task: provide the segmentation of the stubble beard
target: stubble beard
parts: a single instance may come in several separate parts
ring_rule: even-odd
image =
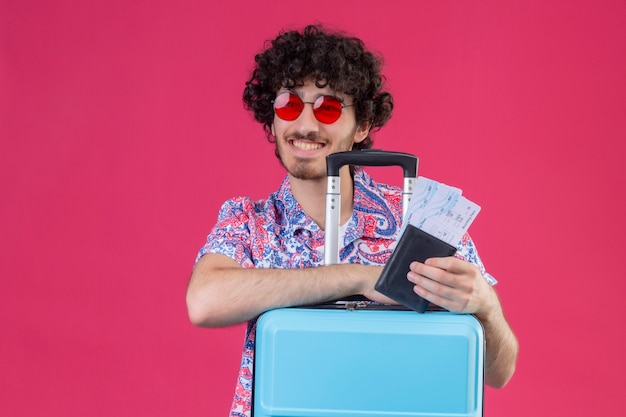
[[[323,166],[320,167],[318,161],[308,158],[300,158],[292,155],[292,159],[290,163],[286,165],[282,147],[286,148],[290,146],[289,141],[292,139],[308,139],[312,141],[324,142],[327,147],[331,146],[329,141],[316,136],[303,136],[295,134],[288,137],[282,142],[276,141],[276,153],[282,165],[293,178],[304,180],[322,180],[327,178],[325,158]],[[337,143],[341,144],[338,149],[334,149],[331,153],[351,150],[353,145],[352,141],[347,139],[344,141],[341,140]],[[345,142],[345,146],[341,143]]]
[[[326,171],[321,172],[314,165],[314,161],[300,158],[295,158],[290,164],[286,164],[280,150],[280,145],[277,148],[277,154],[281,164],[286,170],[291,177],[302,180],[320,180],[326,178]]]
[[[290,146],[289,141],[292,139],[307,139],[313,141],[320,141],[318,136],[310,136],[306,137],[296,134],[288,138],[283,142],[276,141],[276,153],[283,167],[284,167],[291,177],[302,180],[320,180],[326,178],[326,169],[325,165],[321,168],[315,165],[317,161],[310,158],[301,158],[292,155],[291,162],[285,164],[285,159],[283,151]],[[322,141],[329,147],[328,141],[324,140]]]

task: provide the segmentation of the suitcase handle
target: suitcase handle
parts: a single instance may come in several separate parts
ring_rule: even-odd
[[[398,152],[379,150],[363,150],[355,151],[338,152],[327,156],[327,182],[325,232],[325,249],[324,260],[326,265],[336,264],[339,260],[339,241],[340,193],[340,179],[339,172],[341,167],[348,164],[353,165],[376,166],[401,166],[404,171],[403,206],[403,217],[406,212],[413,189],[413,185],[417,172],[418,158],[410,154]]]
[[[348,151],[335,153],[327,156],[327,177],[339,176],[340,168],[345,165],[382,166],[400,166],[404,169],[404,178],[415,178],[417,171],[417,157],[407,153],[379,150],[358,150],[356,151]]]

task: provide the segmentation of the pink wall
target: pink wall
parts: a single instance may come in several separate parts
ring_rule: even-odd
[[[244,328],[199,330],[188,324],[183,295],[194,257],[214,221],[221,202],[238,193],[260,198],[273,191],[283,174],[261,130],[242,108],[240,96],[255,52],[280,29],[320,20],[352,32],[385,55],[389,89],[395,94],[397,110],[391,122],[377,135],[377,147],[416,153],[421,159],[420,173],[460,187],[484,209],[471,229],[488,269],[501,281],[497,288],[522,345],[517,375],[503,391],[486,391],[486,416],[582,416],[618,414],[626,387],[623,331],[625,275],[623,266],[626,114],[626,4],[622,1],[318,1],[311,3],[232,1],[0,1],[0,416],[224,416],[229,406]]]

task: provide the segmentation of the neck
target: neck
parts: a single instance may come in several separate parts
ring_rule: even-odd
[[[325,226],[325,215],[327,182],[327,178],[316,180],[306,180],[298,179],[289,175],[289,179],[293,195],[300,205],[305,213],[311,217],[322,230]],[[352,216],[353,206],[353,181],[350,175],[349,166],[343,166],[340,173],[341,203],[340,225],[344,225]]]

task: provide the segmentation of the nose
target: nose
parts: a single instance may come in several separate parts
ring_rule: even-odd
[[[300,133],[306,136],[311,133],[317,133],[319,130],[319,122],[315,116],[313,110],[313,102],[304,102],[304,107],[301,114],[293,121],[295,129]]]

